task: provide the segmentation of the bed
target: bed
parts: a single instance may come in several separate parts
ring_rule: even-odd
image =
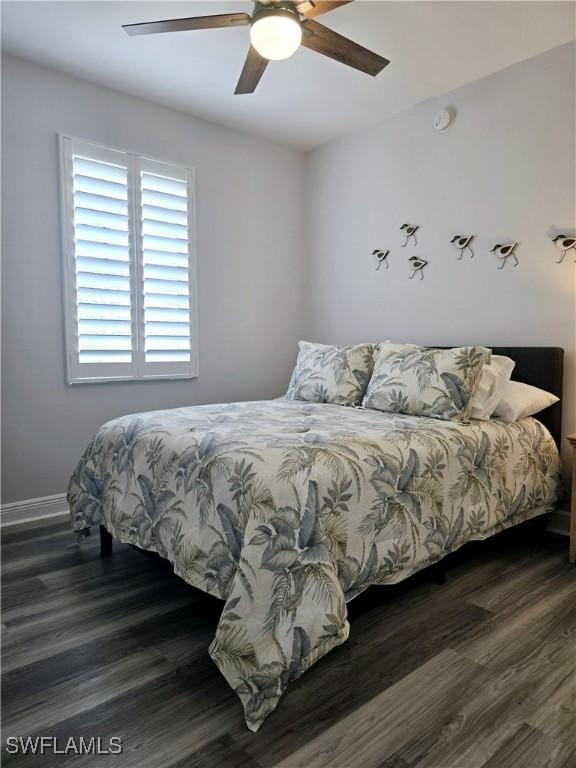
[[[479,539],[551,511],[559,493],[561,403],[534,417],[508,424],[493,420],[463,424],[342,406],[282,400],[188,407],[126,416],[107,423],[94,436],[73,473],[68,494],[74,530],[80,533],[99,524],[114,538],[167,558],[183,580],[225,602],[209,654],[242,702],[247,726],[255,732],[276,705],[289,683],[348,637],[347,603],[370,586],[395,583],[436,562],[472,539]],[[555,348],[492,348],[516,361],[515,378],[562,395],[562,350]]]

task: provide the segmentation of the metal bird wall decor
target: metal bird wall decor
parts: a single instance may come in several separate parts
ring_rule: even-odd
[[[505,243],[496,243],[489,252],[496,255],[500,262],[498,269],[502,270],[510,258],[514,266],[518,266],[519,262],[516,251],[520,241]],[[458,260],[462,260],[464,253],[468,250],[470,258],[474,258],[474,252],[472,248],[472,243],[477,235],[471,234],[454,234],[449,242],[459,251]],[[576,237],[559,234],[551,239],[560,252],[560,257],[556,263],[561,263],[568,252],[572,250],[576,252]],[[424,280],[424,270],[429,262],[418,256],[413,256],[408,259],[412,272],[408,278],[412,280],[418,272],[420,279]],[[373,249],[372,254],[376,261],[376,272],[384,265],[387,271],[390,266],[388,259],[391,253],[390,249]],[[419,229],[419,225],[403,224],[400,228],[405,238],[402,247],[406,247],[411,240],[417,245],[417,239],[416,234]]]
[[[514,243],[504,244],[497,244],[491,249],[491,253],[495,253],[496,255],[501,261],[499,269],[503,269],[509,257],[511,257],[515,260],[513,266],[518,266],[518,260],[514,252],[519,243],[515,241]]]
[[[377,263],[376,270],[379,270],[383,263],[385,265],[387,270],[389,268],[388,257],[390,253],[390,249],[385,251],[380,249],[376,249],[372,251],[372,255],[376,257]]]
[[[406,247],[411,238],[416,246],[417,243],[416,233],[420,226],[418,225],[403,224],[399,229],[404,232],[405,240],[402,247]]]
[[[418,274],[419,272],[421,280],[423,280],[424,276],[423,270],[429,262],[417,256],[413,256],[408,259],[412,268],[412,272],[409,279],[413,279],[417,272]]]
[[[470,253],[470,258],[474,258],[474,253],[471,247],[471,243],[475,236],[473,235],[454,235],[450,242],[460,251],[460,255],[458,256],[458,260],[462,260],[463,254],[467,249]]]
[[[563,261],[566,254],[569,250],[576,250],[576,237],[570,237],[560,234],[553,238],[553,242],[560,251],[560,258],[555,262],[559,264]]]

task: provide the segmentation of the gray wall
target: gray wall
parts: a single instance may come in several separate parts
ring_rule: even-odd
[[[319,148],[309,156],[307,297],[307,334],[317,341],[348,342],[388,339],[438,345],[470,343],[562,346],[566,349],[565,434],[576,431],[575,402],[575,276],[574,255],[557,265],[549,234],[564,230],[575,233],[575,47],[571,43],[469,85],[441,99],[421,104],[384,124]],[[495,257],[488,252],[494,243],[519,239],[519,266],[498,271]],[[475,258],[458,262],[449,241],[454,233],[476,233]],[[436,134],[431,125],[435,111],[449,104],[458,112],[454,125],[443,134]],[[402,248],[399,227],[404,222],[420,224],[418,248]],[[407,257],[416,253],[429,261],[424,280],[409,280]],[[374,248],[391,248],[390,269],[376,272],[370,255]]]
[[[63,493],[72,467],[93,431],[104,421],[128,412],[197,403],[273,397],[284,392],[300,337],[344,343],[388,338],[432,344],[478,343],[564,346],[567,352],[565,430],[575,431],[575,271],[572,256],[557,266],[548,234],[575,226],[575,162],[574,45],[561,47],[409,111],[383,124],[304,155],[11,58],[5,59],[3,73],[3,502]],[[197,170],[200,350],[200,377],[197,381],[66,386],[64,368],[56,135],[58,131],[194,166]],[[487,252],[494,242],[518,238],[520,266],[498,271],[494,257]],[[447,240],[457,231],[476,233],[475,259],[458,262]],[[433,112],[447,104],[458,110],[456,123],[443,135],[432,130]],[[403,250],[398,226],[405,221],[421,224],[419,248]],[[409,281],[406,257],[414,252],[430,260],[425,279]],[[374,247],[392,248],[390,270],[375,272],[369,255]]]
[[[63,493],[72,468],[92,433],[104,422],[123,413],[198,403],[275,397],[285,391],[301,326],[302,237],[301,206],[304,178],[304,157],[296,152],[9,57],[3,61],[2,83],[3,285],[2,303],[3,421],[3,502]],[[199,288],[199,333],[200,377],[193,381],[118,383],[66,386],[65,379],[59,224],[57,138],[58,131],[197,168],[197,237]]]

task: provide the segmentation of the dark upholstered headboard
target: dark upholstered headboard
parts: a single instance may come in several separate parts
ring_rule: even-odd
[[[564,349],[556,347],[491,347],[494,354],[507,356],[514,360],[516,365],[512,374],[512,379],[546,390],[560,397],[560,402],[546,409],[534,417],[547,427],[560,450],[561,444],[562,403],[563,387],[563,367]]]
[[[561,443],[562,401],[563,387],[563,367],[564,349],[557,347],[492,347],[484,345],[492,349],[494,354],[508,357],[514,360],[516,364],[512,375],[512,379],[546,390],[560,397],[560,402],[546,409],[534,417],[548,428],[560,451]]]

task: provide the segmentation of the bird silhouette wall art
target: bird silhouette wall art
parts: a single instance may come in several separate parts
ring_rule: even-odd
[[[560,257],[555,263],[562,263],[566,254],[570,250],[576,250],[576,237],[569,237],[563,234],[559,234],[552,240],[556,246],[560,251]]]
[[[383,263],[387,269],[389,268],[388,257],[390,253],[390,249],[385,251],[380,249],[376,249],[372,251],[372,255],[376,257],[377,262],[376,270],[379,270]]]
[[[418,225],[403,224],[400,229],[403,233],[405,237],[405,241],[402,247],[406,247],[406,246],[411,239],[416,246],[417,244],[416,233],[420,226]]]
[[[471,247],[471,243],[474,238],[474,235],[454,235],[450,242],[460,251],[460,255],[458,256],[458,260],[462,260],[465,251],[468,250],[470,254],[470,258],[474,258],[474,253]]]
[[[512,257],[514,261],[513,266],[517,266],[519,262],[515,254],[515,250],[518,245],[518,241],[513,243],[505,244],[497,244],[491,249],[491,253],[495,253],[498,258],[500,259],[501,263],[498,269],[503,269],[509,258]]]
[[[418,272],[422,281],[424,277],[423,271],[426,266],[429,262],[419,257],[413,256],[408,259],[411,264],[412,272],[409,279],[413,279]]]

